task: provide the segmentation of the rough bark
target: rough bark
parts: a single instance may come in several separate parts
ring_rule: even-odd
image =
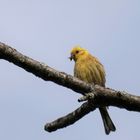
[[[96,85],[91,85],[84,82],[74,77],[63,72],[60,72],[52,68],[45,64],[32,59],[18,52],[18,51],[11,47],[2,43],[0,43],[0,59],[3,59],[12,63],[37,76],[41,78],[46,81],[51,81],[55,83],[73,90],[74,91],[83,95],[85,95],[85,93],[93,92],[93,97],[85,103],[83,104],[77,109],[71,113],[52,122],[45,125],[45,130],[49,131],[49,132],[57,130],[57,129],[65,127],[72,124],[81,118],[85,115],[94,110],[98,107],[101,106],[115,106],[117,107],[126,109],[130,111],[135,111],[140,112],[140,96],[136,96],[131,94],[129,94],[123,91],[118,91],[110,88],[106,88]]]

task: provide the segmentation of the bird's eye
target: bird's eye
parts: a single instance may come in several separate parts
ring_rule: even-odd
[[[80,52],[77,50],[76,53],[77,54]]]

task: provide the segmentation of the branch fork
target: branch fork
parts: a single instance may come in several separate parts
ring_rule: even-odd
[[[113,89],[102,87],[98,85],[94,85],[88,84],[72,76],[62,72],[60,72],[54,69],[43,63],[36,61],[29,57],[22,54],[13,48],[3,43],[0,43],[0,59],[3,59],[12,63],[19,67],[23,68],[25,70],[46,81],[51,81],[59,85],[63,86],[83,95],[84,96],[77,100],[81,102],[85,101],[81,106],[74,111],[63,117],[59,118],[52,122],[48,123],[44,126],[44,129],[49,132],[51,132],[61,128],[63,128],[74,123],[90,112],[95,110],[97,107],[104,106],[113,106],[126,109],[130,111],[135,111],[140,112],[140,96],[133,95],[123,91],[118,91]]]
[[[85,95],[78,99],[78,102],[81,102],[89,100],[93,100],[95,98],[95,94],[92,92],[88,93],[85,94]]]

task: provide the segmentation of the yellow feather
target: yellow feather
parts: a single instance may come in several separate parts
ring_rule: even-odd
[[[88,83],[102,85],[100,86],[105,86],[105,71],[103,66],[96,57],[92,56],[86,49],[82,48],[78,45],[72,49],[71,54],[70,60],[72,60],[72,58],[75,62],[74,72],[74,76]],[[105,107],[99,107],[99,108],[102,118],[103,121],[106,134],[108,134],[111,132],[109,131],[114,131],[116,130],[115,126],[112,121],[107,111],[107,108]]]
[[[105,71],[103,66],[96,57],[92,56],[86,49],[82,48],[78,45],[72,49],[71,54],[70,60],[72,60],[72,58],[75,62],[74,72],[74,76],[88,83],[102,85],[100,86],[105,86]],[[112,121],[107,111],[106,107],[100,107],[99,109],[102,117],[106,134],[108,134],[111,132],[109,131],[114,131],[116,130],[115,126]]]
[[[98,59],[93,56],[86,50],[80,47],[81,46],[77,46],[72,49],[71,54],[72,55],[75,62],[74,75],[76,77],[88,83],[92,83],[97,84],[103,86],[105,86],[105,73],[103,65],[100,63]]]

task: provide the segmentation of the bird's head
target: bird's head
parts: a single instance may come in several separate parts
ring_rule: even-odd
[[[82,48],[78,45],[74,47],[71,51],[71,56],[68,58],[71,60],[77,61],[80,57],[81,58],[87,54],[88,54],[88,51],[86,49]]]

